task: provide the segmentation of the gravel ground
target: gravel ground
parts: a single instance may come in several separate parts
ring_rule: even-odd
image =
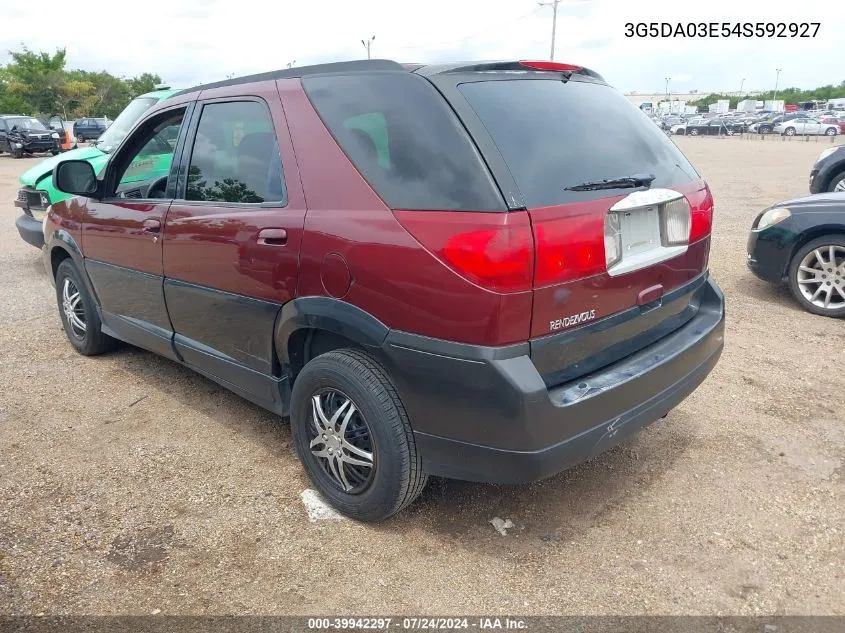
[[[845,614],[845,490],[843,486],[845,325],[800,311],[786,292],[756,280],[744,267],[748,223],[761,208],[785,198],[806,194],[809,168],[826,143],[680,137],[677,142],[712,185],[717,207],[710,268],[727,295],[727,345],[719,365],[699,390],[667,417],[609,453],[547,481],[519,488],[433,480],[416,505],[384,524],[371,526],[345,520],[310,522],[300,495],[309,485],[293,453],[288,426],[275,417],[173,363],[130,347],[97,359],[76,355],[61,331],[54,295],[35,249],[20,241],[13,224],[17,175],[36,161],[0,157],[0,200],[5,207],[0,232],[0,385],[0,613],[124,614],[167,613],[390,614]],[[502,537],[488,521],[496,516],[515,525]]]

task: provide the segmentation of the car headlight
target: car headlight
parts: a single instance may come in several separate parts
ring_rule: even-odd
[[[19,149],[23,147],[24,146],[20,143],[17,142],[13,143],[13,145],[16,149]]]
[[[52,136],[53,139],[59,139],[60,137],[58,133],[57,132],[53,132],[51,136]]]
[[[834,147],[833,147],[826,149],[821,153],[817,159],[816,163],[820,162],[822,160],[836,151],[837,151],[838,147],[838,146]]]
[[[768,209],[761,217],[755,228],[755,230],[759,231],[771,226],[791,217],[791,211],[787,208],[783,208]]]

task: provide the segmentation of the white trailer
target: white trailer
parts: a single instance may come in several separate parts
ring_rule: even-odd
[[[785,109],[785,104],[784,100],[766,100],[764,103],[764,110],[772,112],[783,112]]]

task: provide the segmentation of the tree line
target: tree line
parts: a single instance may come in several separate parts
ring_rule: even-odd
[[[796,105],[801,102],[812,101],[825,101],[838,98],[845,98],[845,80],[837,86],[829,85],[810,90],[804,90],[792,87],[778,90],[776,94],[773,90],[763,93],[747,94],[742,96],[712,93],[700,99],[689,101],[690,105],[696,105],[702,107],[706,107],[720,100],[729,100],[731,109],[736,108],[738,102],[744,99],[769,100],[775,99],[782,100],[788,105]]]
[[[58,115],[68,121],[87,116],[115,118],[124,108],[131,99],[143,93],[152,91],[162,81],[157,74],[147,73],[131,78],[116,77],[105,71],[93,72],[81,70],[67,70],[66,65],[66,49],[58,49],[54,54],[33,51],[23,46],[22,51],[10,51],[11,61],[5,66],[0,65],[0,114],[20,114],[48,117]]]

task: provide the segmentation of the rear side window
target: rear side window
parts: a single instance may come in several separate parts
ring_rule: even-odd
[[[279,146],[269,112],[264,104],[253,100],[207,104],[203,107],[192,150],[187,179],[186,200],[240,203],[282,202],[286,199]]]
[[[567,187],[589,182],[649,173],[655,176],[652,187],[666,187],[698,179],[698,174],[668,137],[620,93],[607,85],[574,79],[564,83],[560,80],[517,79],[461,83],[459,90],[482,121],[504,158],[528,207],[540,207],[605,197],[619,193],[625,190],[565,191]]]
[[[396,72],[367,75],[318,77],[305,78],[302,82],[308,96],[327,128],[361,174],[390,208],[414,210],[506,210],[504,202],[470,138],[442,97],[427,80],[416,75]]]

